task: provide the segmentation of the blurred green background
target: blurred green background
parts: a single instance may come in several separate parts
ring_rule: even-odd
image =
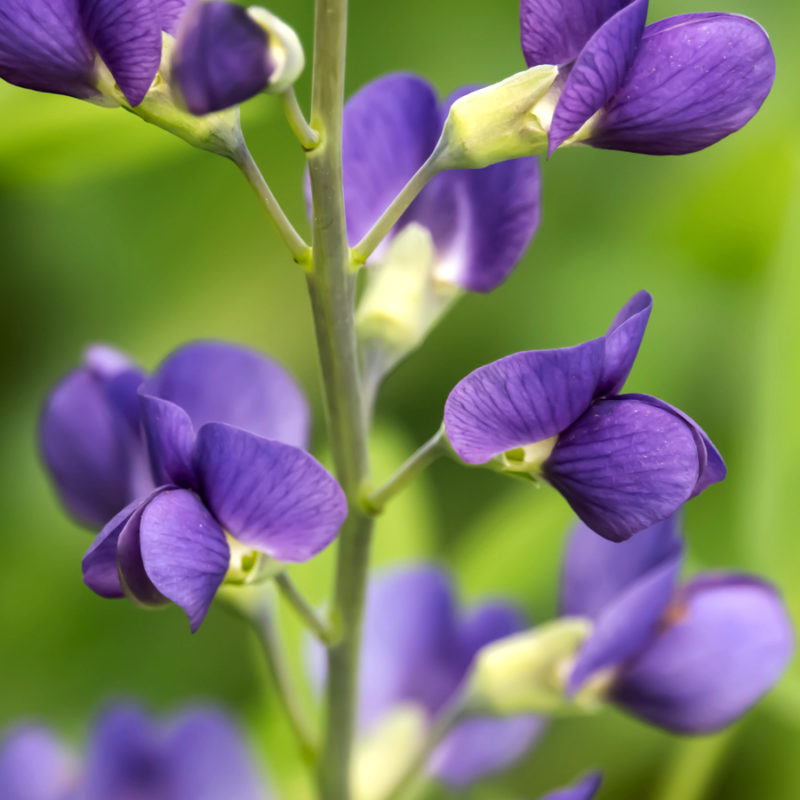
[[[80,742],[96,709],[111,697],[137,697],[153,709],[168,711],[197,698],[217,698],[247,722],[256,750],[270,750],[269,769],[290,798],[303,798],[306,784],[247,630],[216,607],[195,637],[177,608],[151,613],[93,596],[80,580],[80,557],[92,539],[62,515],[37,459],[35,430],[40,404],[47,390],[93,340],[114,343],[151,368],[176,345],[199,336],[250,342],[285,362],[305,386],[321,421],[318,375],[305,285],[247,186],[227,162],[197,151],[128,115],[65,98],[32,93],[0,84],[0,248],[2,268],[0,334],[3,382],[0,410],[0,729],[21,717],[43,719]],[[689,505],[687,516],[691,569],[731,567],[761,572],[781,585],[796,619],[800,619],[800,538],[796,529],[800,455],[800,370],[800,158],[797,152],[800,7],[785,0],[727,0],[723,9],[756,16],[772,35],[780,70],[774,91],[760,114],[743,131],[699,155],[655,158],[585,149],[559,153],[544,169],[544,221],[536,241],[512,278],[493,295],[465,297],[417,355],[399,369],[381,392],[374,470],[381,478],[438,426],[446,393],[468,370],[515,350],[572,344],[601,333],[622,303],[640,287],[655,295],[655,313],[628,388],[662,396],[700,420],[726,455],[731,477]],[[472,798],[532,798],[592,767],[606,770],[603,798],[795,800],[800,794],[800,670],[794,664],[785,682],[746,719],[723,736],[680,741],[610,710],[593,719],[556,722],[538,751],[510,773],[473,789]],[[379,525],[378,561],[429,555],[453,567],[464,598],[510,592],[538,621],[554,614],[559,557],[571,513],[557,494],[442,462],[390,509]],[[444,95],[463,83],[493,82],[521,69],[516,0],[352,1],[348,91],[389,70],[414,70],[431,79]],[[301,189],[303,162],[274,100],[261,97],[244,108],[245,131],[267,177],[292,218],[305,225]],[[270,8],[298,28],[310,50],[312,1],[274,0]],[[331,565],[329,557],[296,572],[310,594],[321,600]],[[698,0],[653,0],[650,19],[707,8]],[[310,85],[306,74],[297,89],[304,102]],[[325,449],[322,425],[316,424],[317,449]]]

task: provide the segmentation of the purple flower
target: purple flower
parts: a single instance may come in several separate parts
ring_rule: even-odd
[[[162,32],[173,33],[187,0],[0,0],[0,77],[25,88],[68,95],[84,99],[99,98],[97,58],[102,59],[130,105],[135,107],[143,100],[158,72],[162,53]]]
[[[333,541],[347,513],[346,499],[336,480],[305,451],[309,424],[308,409],[303,394],[281,367],[256,353],[231,345],[207,342],[188,345],[173,353],[139,389],[142,417],[156,488],[129,504],[108,522],[82,559],[85,583],[102,597],[129,596],[147,606],[171,601],[183,608],[196,631],[232,563],[246,576],[262,553],[278,561],[297,562],[309,559]]]
[[[228,2],[195,2],[179,27],[173,62],[173,75],[189,111],[196,115],[202,115],[236,105],[266,90],[277,92],[283,91],[296,80],[304,66],[304,54],[294,31],[263,8],[254,7],[247,9]]]
[[[733,14],[710,13],[675,16],[645,27],[648,0],[520,0],[522,50],[529,67],[552,63],[561,69],[549,135],[550,154],[591,120],[585,135],[581,133],[580,140],[597,147],[661,155],[695,152],[742,128],[758,111],[771,89],[775,73],[774,55],[766,32],[753,20]]]
[[[425,229],[432,239],[434,262],[432,279],[471,291],[489,292],[505,280],[522,256],[538,227],[540,216],[540,172],[537,158],[522,158],[478,170],[452,170],[439,175],[429,183],[391,232],[389,242],[413,222]],[[434,89],[424,80],[411,74],[394,74],[377,79],[360,90],[346,104],[344,115],[343,146],[344,186],[349,240],[355,246],[435,148],[451,103],[464,93],[463,89],[441,103]],[[385,246],[376,251],[375,260],[380,261]]]
[[[0,749],[0,795],[6,800],[161,800],[267,800],[268,794],[238,732],[226,716],[212,709],[199,708],[186,711],[168,724],[154,724],[137,707],[117,706],[103,714],[94,728],[86,756],[81,766],[74,764],[54,737],[46,729],[22,728],[12,732]]]
[[[563,789],[549,793],[541,799],[544,800],[591,800],[596,794],[599,789],[602,782],[602,775],[599,773],[592,773],[578,783]]]
[[[728,725],[744,713],[779,679],[795,647],[792,623],[774,586],[754,577],[736,574],[701,574],[685,584],[677,584],[683,547],[673,518],[644,531],[631,542],[616,545],[600,539],[580,525],[569,540],[563,577],[562,613],[592,618],[595,628],[576,660],[569,679],[570,690],[576,691],[593,679],[607,684],[610,698],[631,713],[668,730],[688,734],[711,732]]]
[[[683,413],[651,395],[619,394],[636,357],[652,307],[652,297],[641,291],[622,308],[605,336],[565,349],[520,352],[479,368],[458,383],[447,399],[444,417],[446,434],[457,455],[468,464],[492,463],[507,473],[542,477],[562,493],[578,516],[601,536],[618,542],[674,513],[685,502],[725,476],[725,463],[700,427]]]
[[[140,428],[137,389],[144,378],[143,373],[122,354],[108,347],[94,346],[87,351],[83,365],[63,378],[48,396],[40,419],[39,434],[42,455],[63,504],[82,523],[95,528],[99,527],[126,505],[152,487]]]
[[[359,723],[362,734],[369,738],[394,711],[412,706],[420,710],[429,725],[455,700],[474,657],[485,644],[526,628],[524,621],[513,607],[500,603],[485,603],[464,614],[457,609],[452,588],[445,574],[435,567],[420,566],[395,569],[374,580],[368,590],[361,666],[362,684],[359,708]],[[481,718],[469,720],[457,726],[435,752],[428,766],[434,776],[453,786],[464,786],[485,775],[499,770],[516,760],[532,745],[543,724],[537,718],[525,716],[502,719]]]

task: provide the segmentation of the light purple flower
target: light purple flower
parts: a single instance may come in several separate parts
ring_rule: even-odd
[[[432,179],[390,234],[390,240],[412,222],[430,231],[436,252],[435,279],[472,291],[489,292],[505,280],[521,258],[537,230],[540,217],[540,172],[537,158],[522,158],[478,170],[451,170]],[[435,148],[450,106],[465,90],[461,90],[441,103],[433,87],[421,78],[408,74],[393,74],[379,78],[364,87],[347,102],[344,114],[343,147],[344,184],[348,237],[355,246]],[[374,257],[379,261],[382,250]]]
[[[494,463],[498,468],[525,476],[540,476],[560,491],[580,518],[600,535],[618,542],[670,515],[707,486],[724,478],[726,466],[703,430],[686,415],[653,396],[619,393],[632,367],[650,315],[653,300],[647,292],[639,292],[623,307],[604,336],[570,348],[521,352],[479,368],[458,383],[447,399],[444,417],[446,434],[457,455],[468,464]]]
[[[568,683],[574,692],[594,676],[605,674],[610,684],[609,697],[628,711],[656,725],[678,733],[705,733],[722,728],[741,716],[775,684],[783,672],[794,649],[793,627],[775,587],[749,575],[704,573],[681,585],[678,580],[683,547],[673,518],[642,532],[633,540],[619,545],[602,540],[580,525],[569,541],[563,577],[562,613],[592,618],[595,628],[577,658]]]
[[[186,711],[168,723],[155,723],[134,706],[117,706],[105,712],[94,727],[86,756],[80,765],[67,756],[63,747],[48,730],[37,728],[21,728],[13,732],[0,747],[0,795],[5,800],[172,800],[267,800],[268,794],[240,735],[228,717],[211,708],[197,708]]]
[[[285,562],[305,561],[327,546],[335,537],[348,511],[344,494],[335,479],[303,449],[308,442],[309,412],[301,391],[281,367],[256,353],[233,345],[208,342],[187,345],[172,354],[139,390],[143,426],[157,487],[131,503],[107,523],[83,558],[84,581],[99,595],[112,598],[127,595],[147,606],[173,601],[187,612],[193,630],[197,630],[230,566],[231,552],[227,533],[246,549]]]
[[[87,350],[83,365],[66,375],[48,396],[40,418],[39,438],[42,455],[60,498],[68,511],[82,523],[97,528],[152,485],[147,467],[144,440],[140,429],[137,390],[145,376],[126,356],[108,347],[94,346]]]
[[[97,57],[101,58],[131,106],[137,106],[143,100],[159,69],[162,51],[162,31],[173,34],[177,20],[186,4],[186,0],[0,0],[0,77],[24,88],[69,95],[88,100],[100,94],[97,88]]]
[[[549,793],[540,800],[592,800],[598,791],[602,782],[602,775],[599,773],[592,773],[578,783],[566,788]]]
[[[738,15],[717,13],[689,14],[669,18],[645,27],[648,0],[520,0],[522,49],[529,67],[550,63],[560,66],[557,101],[549,131],[551,154],[595,115],[586,142],[592,146],[654,154],[681,154],[701,150],[738,130],[752,118],[769,94],[775,75],[774,55],[766,32],[755,21]]]
[[[359,723],[362,734],[367,737],[377,724],[398,706],[412,704],[422,709],[431,723],[455,699],[474,657],[480,648],[492,641],[522,630],[527,626],[518,611],[505,603],[485,603],[465,613],[457,609],[451,585],[445,574],[435,567],[419,566],[394,569],[376,578],[368,588],[361,667],[362,684],[359,708]],[[504,719],[479,718],[467,721],[456,727],[435,752],[428,766],[433,776],[453,786],[464,786],[487,774],[500,770],[519,758],[531,747],[542,727],[542,722],[533,716]]]

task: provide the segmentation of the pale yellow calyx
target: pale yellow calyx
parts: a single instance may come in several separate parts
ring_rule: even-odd
[[[547,439],[508,451],[501,455],[502,464],[505,471],[519,473],[527,473],[534,476],[541,474],[542,466],[552,453],[557,441],[558,437],[554,436]]]
[[[558,75],[558,68],[553,65],[541,65],[512,76],[503,81],[471,93],[457,100],[450,109],[439,146],[440,152],[438,162],[442,168],[479,168],[503,161],[520,157],[547,153],[548,131],[554,105],[553,101],[547,97]]]
[[[274,93],[282,93],[295,83],[305,67],[305,54],[301,43],[294,29],[263,7],[254,6],[247,8],[247,14],[266,32],[268,39],[268,49],[265,55],[273,69],[267,91]]]
[[[387,796],[405,772],[407,768],[419,755],[424,744],[429,723],[425,709],[415,704],[405,704],[397,707],[364,737],[357,744],[351,775],[352,789],[354,800],[379,800]]]
[[[246,546],[226,532],[226,538],[230,551],[229,567],[224,579],[225,583],[236,585],[246,585],[265,578],[270,566],[271,559],[263,554]]]

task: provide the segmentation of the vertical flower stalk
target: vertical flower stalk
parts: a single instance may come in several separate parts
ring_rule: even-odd
[[[313,208],[313,268],[308,279],[324,384],[327,420],[336,473],[348,497],[350,514],[341,533],[332,611],[334,622],[342,633],[337,643],[329,647],[325,730],[318,774],[319,791],[323,800],[345,800],[349,795],[349,774],[354,729],[360,631],[373,521],[358,508],[359,490],[368,473],[365,423],[354,322],[355,277],[351,266],[345,219],[342,171],[342,125],[348,0],[316,0],[311,126],[321,134],[321,142],[308,156]]]

